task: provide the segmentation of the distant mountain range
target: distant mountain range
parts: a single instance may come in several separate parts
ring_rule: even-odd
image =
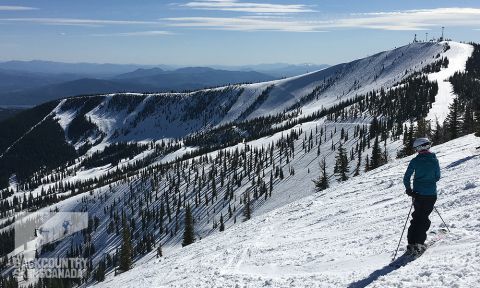
[[[42,78],[38,77],[29,82],[32,85],[25,85],[26,89],[18,88],[23,86],[21,79],[25,79],[25,76],[19,75],[17,89],[6,90],[0,93],[0,105],[36,105],[47,101],[65,97],[80,95],[104,93],[129,92],[158,92],[191,90],[237,83],[243,83],[260,82],[274,80],[276,77],[252,71],[234,71],[220,70],[198,67],[200,68],[184,68],[172,71],[163,71],[159,68],[145,69],[137,70],[108,79],[88,78],[81,78],[63,82],[55,83],[56,78],[47,79],[51,84],[35,87],[34,83],[40,83]]]
[[[204,67],[188,67],[179,69],[172,71],[164,71],[158,68],[146,69],[139,69],[130,73],[122,74],[114,78],[114,81],[122,80],[140,84],[146,87],[154,87],[163,91],[170,90],[176,91],[200,89],[203,88],[230,84],[260,82],[273,80],[277,77],[254,71],[237,71],[221,70]]]
[[[312,65],[266,64],[240,67],[226,66],[212,68],[204,67],[195,67],[177,68],[165,65],[152,66],[144,65],[101,64],[83,63],[67,63],[43,61],[10,61],[0,63],[0,105],[36,105],[51,100],[71,96],[99,93],[132,92],[157,92],[193,90],[217,86],[240,83],[262,82],[306,73],[312,71],[323,69],[327,65]]]
[[[324,64],[311,64],[307,63],[294,65],[285,63],[275,63],[273,64],[261,64],[235,67],[235,69],[242,71],[255,71],[270,75],[279,78],[290,77],[324,69],[330,67],[330,65]],[[232,69],[232,67],[224,66],[216,66],[213,68],[224,69]]]
[[[7,92],[26,89],[47,85],[52,84],[59,83],[76,79],[80,77],[79,75],[71,74],[57,74],[35,73],[26,71],[8,70],[4,69],[0,69],[0,88],[3,92]]]
[[[73,74],[94,77],[110,77],[116,75],[133,71],[140,68],[148,68],[159,67],[165,69],[173,69],[169,66],[155,65],[117,64],[78,63],[70,63],[36,60],[31,61],[9,61],[0,63],[0,69],[17,71],[34,73],[55,74]]]

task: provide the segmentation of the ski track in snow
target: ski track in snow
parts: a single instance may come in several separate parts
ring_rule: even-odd
[[[411,157],[394,161],[376,170],[262,215],[255,216],[249,221],[215,234],[185,248],[168,251],[165,257],[137,265],[133,270],[115,277],[111,275],[97,287],[353,287],[478,287],[480,266],[480,180],[477,173],[480,160],[475,149],[480,143],[480,138],[469,135],[433,148],[439,158],[442,170],[442,178],[438,184],[439,198],[436,205],[452,232],[431,247],[418,259],[397,270],[388,267],[395,249],[411,202],[403,191],[402,176]],[[430,218],[432,222],[431,230],[436,230],[443,226],[439,217],[433,212]],[[399,254],[407,243],[404,237]]]

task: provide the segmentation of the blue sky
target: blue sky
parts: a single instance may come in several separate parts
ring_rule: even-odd
[[[196,0],[189,1],[117,0],[40,0],[28,1],[16,0],[0,1],[0,61],[37,59],[72,62],[123,63],[191,65],[240,65],[283,62],[295,64],[299,63],[334,64],[366,56],[411,42],[415,33],[422,39],[440,36],[441,26],[445,26],[446,36],[454,40],[480,42],[480,1],[431,0],[427,1],[400,1],[324,0],[320,1],[298,0]]]

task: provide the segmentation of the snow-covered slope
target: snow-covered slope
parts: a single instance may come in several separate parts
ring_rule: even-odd
[[[330,287],[476,287],[480,279],[480,217],[480,180],[477,172],[480,161],[479,151],[474,148],[480,145],[480,138],[469,135],[433,148],[439,159],[442,170],[442,177],[438,186],[439,197],[436,206],[451,229],[451,233],[431,247],[422,257],[397,270],[388,266],[400,235],[411,202],[403,192],[402,175],[411,157],[395,161],[371,172],[324,191],[227,229],[182,249],[168,251],[164,257],[146,262],[125,273],[115,277],[109,276],[99,287]],[[432,231],[438,230],[443,224],[437,214],[431,213]],[[298,189],[306,189],[299,184]]]
[[[97,227],[85,239],[78,235],[58,242],[54,250],[43,253],[41,257],[65,257],[72,246],[83,245],[81,251],[94,247],[96,251],[89,256],[95,270],[106,255],[116,258],[121,242],[119,216],[125,214],[131,221],[134,244],[137,249],[133,260],[137,266],[146,263],[140,275],[152,281],[148,286],[170,287],[171,283],[188,287],[203,278],[202,274],[218,276],[217,286],[315,286],[308,283],[342,286],[363,279],[384,264],[398,230],[377,233],[386,227],[393,227],[407,211],[400,180],[406,160],[398,161],[362,176],[376,137],[381,139],[381,149],[388,149],[383,158],[394,159],[402,145],[400,134],[394,125],[391,131],[370,135],[370,125],[374,116],[382,117],[379,111],[360,110],[358,102],[349,102],[345,110],[338,108],[339,117],[326,114],[294,121],[280,117],[271,117],[274,121],[251,120],[260,116],[281,114],[296,115],[296,120],[367,92],[408,84],[398,82],[420,72],[437,81],[442,81],[457,70],[462,70],[471,50],[469,45],[451,42],[411,44],[362,59],[304,75],[270,82],[229,86],[186,93],[141,94],[129,93],[75,97],[62,100],[52,112],[65,132],[66,140],[81,152],[88,141],[90,151],[57,170],[38,173],[35,185],[19,187],[12,186],[4,201],[45,197],[45,191],[54,191],[56,200],[42,206],[28,203],[32,209],[57,210],[64,212],[88,212],[90,218],[97,218]],[[205,239],[189,248],[180,249],[186,203],[195,206],[192,210],[196,225],[196,237]],[[87,166],[89,156],[113,143],[124,141],[149,143],[136,152],[123,154],[121,149],[95,155],[99,161]],[[337,183],[334,173],[335,159],[340,144],[347,150],[349,171],[347,177],[355,177],[345,184]],[[160,242],[167,257],[150,269],[154,255],[140,248],[146,236],[154,238],[154,249]],[[313,179],[320,175],[320,160],[326,160],[326,170],[332,188],[313,197],[314,191]],[[236,228],[243,217],[246,195],[252,198],[252,207],[256,218]],[[443,167],[461,158],[459,153],[447,152],[448,145],[438,148]],[[446,56],[450,58],[449,68],[443,68],[437,73],[425,72],[425,68]],[[450,97],[450,86],[438,83],[441,99]],[[207,136],[196,142],[183,137],[202,130]],[[226,233],[215,237],[221,217],[227,229]],[[243,136],[259,127],[266,131],[245,140]],[[431,111],[445,111],[447,103],[439,100]],[[108,278],[112,278],[117,265],[109,263],[107,269]],[[204,151],[184,159],[176,158],[192,152]],[[217,138],[222,138],[228,145],[216,145]],[[468,148],[476,141],[471,137],[466,140]],[[193,269],[192,276],[184,279],[189,274],[180,269]],[[362,267],[346,274],[360,263],[366,263]],[[133,282],[125,278],[126,285],[134,286]],[[160,272],[162,280],[151,275]],[[168,216],[162,212],[163,207],[167,207]],[[90,278],[85,285],[93,284]],[[477,187],[473,181],[469,187]]]
[[[62,101],[55,111],[56,117],[67,132],[74,117],[84,115],[97,126],[101,133],[95,137],[76,138],[73,142],[80,146],[87,142],[94,143],[99,140],[108,143],[123,141],[136,141],[168,139],[182,137],[191,133],[229,123],[269,115],[275,115],[297,107],[302,109],[302,116],[317,112],[321,109],[330,107],[344,100],[376,90],[391,88],[415,72],[419,72],[426,66],[445,56],[450,58],[450,67],[428,77],[432,80],[437,80],[440,86],[438,100],[429,116],[432,120],[438,113],[440,118],[444,118],[444,111],[451,98],[451,87],[449,83],[442,82],[456,71],[464,69],[466,59],[470,56],[472,49],[470,45],[453,42],[425,42],[427,43],[414,43],[348,63],[341,64],[322,70],[294,77],[262,83],[235,85],[186,93],[141,94],[131,93],[95,96],[96,105],[90,107],[80,98],[73,98]],[[451,49],[444,49],[448,43]],[[86,95],[83,99],[92,98]]]
[[[433,122],[437,120],[442,124],[448,114],[449,105],[453,102],[454,96],[452,84],[449,82],[449,78],[456,72],[465,72],[465,64],[468,58],[473,53],[473,47],[470,45],[453,42],[449,42],[452,48],[444,53],[444,57],[448,58],[450,63],[448,67],[436,73],[433,73],[428,76],[430,81],[437,81],[439,87],[439,91],[436,97],[435,102],[429,112],[427,118]]]
[[[269,113],[273,114],[281,112],[299,101],[305,96],[311,93],[316,87],[321,87],[317,97],[302,107],[304,114],[308,114],[316,111],[321,107],[329,107],[343,100],[381,88],[388,89],[414,72],[437,60],[435,56],[444,53],[445,42],[436,43],[432,42],[425,43],[413,43],[395,49],[382,52],[375,55],[347,63],[341,64],[319,71],[283,80],[273,81],[275,87],[266,101],[258,108],[256,112],[249,115],[249,117],[257,117]]]

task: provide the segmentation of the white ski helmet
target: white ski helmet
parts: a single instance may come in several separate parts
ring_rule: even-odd
[[[418,138],[414,141],[413,146],[413,147],[416,151],[420,151],[429,150],[431,147],[431,143],[429,139],[427,138]]]

